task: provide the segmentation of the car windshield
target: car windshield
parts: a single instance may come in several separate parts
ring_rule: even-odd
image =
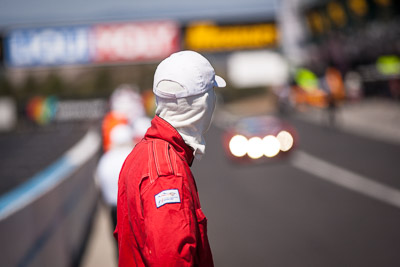
[[[259,117],[251,117],[240,120],[237,124],[235,128],[235,130],[239,133],[241,133],[247,135],[254,135],[263,134],[261,135],[270,134],[268,133],[273,134],[276,132],[280,132],[278,131],[281,130],[282,126],[280,120],[274,117],[268,116],[263,116]]]

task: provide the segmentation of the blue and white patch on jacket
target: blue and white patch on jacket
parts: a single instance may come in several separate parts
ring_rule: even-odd
[[[155,196],[155,200],[157,208],[158,208],[166,204],[179,203],[181,202],[179,193],[178,189],[170,189],[162,191],[156,195]]]

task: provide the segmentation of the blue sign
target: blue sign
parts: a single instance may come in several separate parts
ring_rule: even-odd
[[[3,65],[4,57],[3,41],[3,38],[0,34],[0,66]]]
[[[37,29],[19,29],[10,32],[5,41],[5,56],[7,65],[15,67],[44,66],[50,66],[70,64],[81,64],[90,62],[90,52],[89,37],[90,27],[86,26],[77,26],[73,27],[41,28]]]

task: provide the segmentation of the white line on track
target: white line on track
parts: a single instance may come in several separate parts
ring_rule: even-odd
[[[371,179],[355,173],[313,156],[305,152],[298,150],[292,160],[291,164],[297,168],[330,182],[346,188],[391,205],[400,208],[400,191],[394,188],[375,181]]]

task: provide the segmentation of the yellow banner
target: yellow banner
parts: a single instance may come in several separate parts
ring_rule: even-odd
[[[279,40],[279,34],[275,23],[267,23],[247,25],[237,25],[221,26],[210,23],[195,23],[197,24],[192,24],[187,27],[185,37],[185,45],[187,49],[202,51],[219,51],[241,49],[249,49],[269,47],[277,45]]]

